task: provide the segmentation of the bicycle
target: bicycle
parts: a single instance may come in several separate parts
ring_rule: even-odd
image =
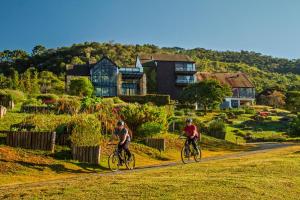
[[[180,139],[184,139],[186,140],[183,147],[181,151],[181,158],[183,163],[186,164],[190,162],[191,157],[193,157],[195,161],[196,162],[200,162],[202,157],[202,153],[201,148],[199,144],[199,141],[196,142],[199,153],[198,154],[194,148],[193,147],[191,151],[190,145],[188,146],[186,145],[187,139],[186,137],[179,137]],[[185,148],[188,147],[189,149]]]
[[[110,154],[108,158],[108,166],[111,171],[118,171],[123,164],[125,164],[126,168],[129,170],[131,170],[135,168],[135,157],[133,153],[131,153],[131,157],[129,161],[128,159],[128,155],[124,152],[126,151],[123,150],[120,155],[118,149],[118,144],[108,144],[111,145],[116,145],[116,147],[113,153]],[[119,159],[119,154],[121,159],[120,161]]]

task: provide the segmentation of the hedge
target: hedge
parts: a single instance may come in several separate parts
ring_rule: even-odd
[[[170,97],[169,95],[153,94],[148,94],[146,95],[141,95],[123,96],[119,96],[120,99],[126,102],[134,102],[142,104],[151,103],[149,102],[153,103],[158,106],[161,106],[170,104]]]

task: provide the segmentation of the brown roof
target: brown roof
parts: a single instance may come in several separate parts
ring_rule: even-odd
[[[221,84],[228,84],[230,87],[235,88],[253,88],[255,87],[253,83],[249,80],[246,74],[240,72],[236,73],[217,73],[201,72],[196,73],[197,81],[200,81],[210,79],[215,79],[219,81],[220,81]]]
[[[180,54],[142,54],[137,57],[139,57],[142,64],[149,62],[156,61],[170,61],[187,62],[194,62],[189,56]]]

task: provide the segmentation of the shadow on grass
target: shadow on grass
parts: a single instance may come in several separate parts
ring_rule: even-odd
[[[13,161],[9,163],[14,163],[25,167],[40,171],[42,171],[46,168],[48,168],[53,171],[57,173],[82,173],[85,171],[79,170],[75,170],[66,168],[63,164],[46,164],[36,163],[21,161]],[[2,162],[8,162],[8,161],[1,159],[0,160]]]
[[[233,127],[242,129],[243,130],[263,131],[269,131],[278,132],[286,130],[286,129],[288,126],[289,125],[285,122],[277,121],[269,121],[271,120],[262,121],[249,120],[242,122],[243,123],[233,125]]]

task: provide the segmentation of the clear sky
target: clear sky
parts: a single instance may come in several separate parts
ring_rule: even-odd
[[[0,50],[9,49],[23,49],[30,52],[32,47],[38,44],[42,44],[48,48],[54,48],[87,41],[106,42],[111,41],[128,44],[154,44],[160,46],[191,48],[200,47],[217,50],[250,50],[277,57],[300,58],[300,0],[0,0]]]

